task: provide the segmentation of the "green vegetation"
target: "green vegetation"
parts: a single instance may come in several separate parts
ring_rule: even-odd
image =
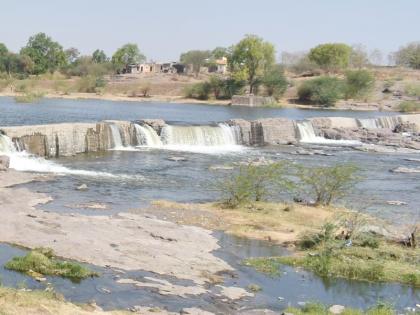
[[[373,75],[369,71],[365,70],[353,70],[346,72],[345,85],[345,97],[347,98],[360,99],[364,98],[369,95],[374,87],[375,83],[375,79]]]
[[[187,64],[191,64],[193,68],[193,71],[196,76],[199,74],[201,67],[205,64],[207,59],[211,57],[211,52],[206,50],[205,51],[199,50],[194,50],[181,54],[180,59],[181,62]]]
[[[343,278],[367,281],[398,282],[420,288],[420,271],[418,267],[420,260],[420,249],[405,247],[385,241],[372,234],[362,233],[354,233],[351,238],[352,244],[347,240],[345,235],[338,233],[344,228],[327,222],[319,232],[304,235],[299,242],[299,246],[303,251],[293,256],[254,258],[246,260],[246,264],[253,267],[259,271],[268,273],[272,275],[278,273],[281,264],[299,266],[309,270],[320,276],[328,278]]]
[[[197,83],[187,87],[184,91],[184,95],[188,98],[192,98],[202,100],[208,100],[213,93],[214,99],[230,99],[234,95],[241,94],[243,89],[244,89],[245,83],[244,81],[238,81],[232,78],[224,79],[218,76],[214,75],[207,81]]]
[[[267,95],[275,97],[277,99],[281,97],[285,92],[288,86],[288,82],[284,74],[283,68],[277,65],[265,73],[261,81],[265,89]]]
[[[33,68],[31,71],[32,74],[41,74],[47,72],[53,72],[59,69],[66,64],[66,56],[62,47],[59,43],[54,41],[44,33],[39,33],[29,38],[26,46],[20,51],[20,55],[29,57],[33,64]]]
[[[350,46],[340,43],[328,43],[319,45],[311,49],[308,56],[309,60],[313,62],[319,66],[319,67],[328,71],[342,69],[348,67],[352,50]]]
[[[407,84],[405,87],[405,92],[408,96],[415,97],[420,97],[420,84],[416,84],[412,83],[413,84]]]
[[[339,199],[348,194],[351,189],[360,179],[357,175],[358,169],[355,165],[349,164],[339,164],[334,166],[308,167],[298,166],[297,176],[300,181],[300,187],[315,199],[315,205],[328,205],[333,201]]]
[[[401,112],[419,112],[420,110],[420,102],[412,101],[402,101],[398,106],[398,110]]]
[[[133,64],[140,63],[146,60],[146,58],[140,51],[137,45],[136,44],[128,43],[123,46],[116,51],[113,55],[111,60],[116,70],[121,71],[123,71],[128,65]]]
[[[105,86],[106,86],[106,82],[103,77],[90,75],[86,75],[88,76],[81,77],[77,83],[76,87],[78,92],[89,93],[100,93]]]
[[[76,281],[90,277],[97,276],[98,274],[74,262],[65,261],[61,261],[55,258],[52,249],[38,248],[31,251],[26,255],[22,257],[15,257],[5,265],[5,268],[12,270],[26,273],[29,275],[33,276],[37,274],[44,275],[51,275],[69,278]]]
[[[245,165],[241,165],[235,173],[231,174],[218,183],[217,186],[222,195],[222,203],[229,208],[235,208],[241,205],[253,202],[263,201],[278,189],[289,189],[292,184],[286,177],[286,172],[287,166],[285,162],[279,162],[277,163],[271,163],[267,165],[254,165],[251,163]]]
[[[323,106],[328,107],[334,106],[337,101],[343,97],[343,82],[337,78],[333,77],[326,76],[322,76],[317,78],[305,81],[299,86],[298,91],[298,97],[300,101],[307,102],[314,104]]]
[[[239,81],[246,80],[249,86],[249,90],[250,94],[258,92],[256,90],[265,73],[271,69],[275,61],[275,49],[272,44],[255,35],[248,35],[232,48],[232,52],[228,59],[229,67],[234,78]]]
[[[394,55],[395,61],[397,65],[406,66],[415,69],[420,69],[420,42],[413,42],[399,49]]]
[[[37,102],[43,98],[44,94],[40,92],[25,92],[21,95],[18,95],[14,97],[15,101],[18,103],[33,103]]]
[[[290,313],[296,315],[329,315],[333,314],[328,311],[329,307],[320,303],[312,302],[310,303],[306,303],[302,308],[298,308],[290,307],[285,310],[285,313]],[[395,315],[396,313],[390,305],[379,303],[379,304],[364,311],[359,310],[350,308],[347,308],[340,314],[345,315]]]

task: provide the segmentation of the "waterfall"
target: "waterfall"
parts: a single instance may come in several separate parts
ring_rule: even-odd
[[[356,145],[360,144],[360,142],[356,140],[343,140],[327,139],[321,136],[316,135],[314,128],[311,122],[309,121],[302,121],[296,123],[300,136],[300,142],[303,143],[322,144],[339,145],[343,146],[344,145]]]
[[[162,146],[162,142],[159,136],[155,130],[150,126],[146,124],[147,125],[142,125],[134,124],[134,125],[136,132],[136,136],[138,145],[154,147],[160,147]]]
[[[378,119],[371,118],[373,119],[357,119],[358,125],[363,128],[368,129],[376,129],[381,128],[380,124],[379,123]]]
[[[178,145],[201,146],[230,146],[238,144],[237,132],[235,127],[231,127],[225,124],[220,124],[217,126],[174,126],[168,125],[163,128],[161,133],[162,141],[165,145]]]
[[[115,175],[110,173],[73,169],[68,168],[50,160],[30,154],[25,151],[18,151],[12,141],[8,136],[0,134],[0,154],[7,155],[10,159],[10,168],[19,171],[24,171],[45,173],[66,174],[94,177],[100,177],[112,179],[121,178],[128,179],[133,176],[127,175]]]
[[[114,124],[110,124],[109,127],[110,127],[113,143],[113,148],[115,149],[119,149],[123,148],[123,145],[120,131],[118,125]]]

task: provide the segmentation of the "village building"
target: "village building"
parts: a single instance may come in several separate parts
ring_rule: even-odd
[[[186,70],[186,66],[182,64],[175,62],[161,63],[149,62],[151,63],[132,64],[128,65],[123,73],[137,74],[158,73],[174,73],[172,74],[180,73],[184,73]]]

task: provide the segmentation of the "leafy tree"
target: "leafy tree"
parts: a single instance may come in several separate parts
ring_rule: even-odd
[[[420,69],[420,42],[413,42],[403,47],[398,51],[397,51],[394,56],[396,65],[406,66],[415,69]]]
[[[193,68],[193,71],[196,76],[198,76],[201,67],[205,64],[207,59],[211,57],[211,52],[207,50],[192,50],[185,53],[181,54],[180,59],[181,63],[187,64],[191,64]]]
[[[6,71],[5,66],[6,59],[9,52],[5,44],[1,43],[0,44],[0,72],[2,72]]]
[[[235,79],[240,80],[246,80],[249,85],[249,89],[250,93],[255,93],[258,85],[261,79],[268,70],[273,66],[275,59],[275,49],[272,44],[255,35],[248,35],[233,47],[232,53],[228,61],[230,69]]]
[[[263,79],[262,77],[262,82],[268,95],[277,98],[281,97],[284,93],[286,91],[288,84],[286,77],[285,77],[283,68],[279,65],[277,65],[270,70],[265,73]]]
[[[352,164],[340,164],[333,166],[309,167],[299,166],[298,168],[297,175],[300,181],[302,189],[306,192],[313,195],[316,205],[329,205],[333,201],[341,198],[348,194],[349,192],[360,179],[360,178],[357,174],[359,168]]]
[[[308,56],[311,61],[315,63],[320,67],[328,71],[346,68],[349,64],[351,52],[352,51],[351,47],[345,44],[339,43],[328,43],[319,45],[311,49]]]
[[[220,59],[224,57],[228,57],[229,53],[229,50],[227,48],[223,47],[216,47],[211,53],[211,57],[214,59]]]
[[[108,60],[108,58],[103,50],[100,50],[98,49],[94,51],[92,55],[92,59],[94,63],[98,63],[98,64],[107,62]]]
[[[299,86],[298,91],[298,96],[300,101],[313,103],[314,104],[322,105],[326,107],[334,106],[335,102],[343,97],[343,82],[335,77],[325,76],[305,81]]]
[[[143,62],[147,59],[146,58],[140,51],[137,45],[136,44],[128,43],[123,46],[116,51],[112,57],[112,62],[114,66],[117,70],[122,70],[131,64],[135,64]]]
[[[32,72],[35,74],[40,74],[44,73],[48,71],[53,72],[66,64],[66,56],[61,45],[57,42],[54,41],[44,33],[39,33],[29,38],[26,46],[22,48],[20,54],[27,56],[33,61],[34,65]]]
[[[375,79],[373,75],[369,71],[365,70],[355,70],[346,72],[345,87],[345,98],[362,98],[366,96],[371,92],[374,87],[375,83]]]

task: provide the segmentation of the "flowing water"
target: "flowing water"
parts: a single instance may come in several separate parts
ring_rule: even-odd
[[[223,167],[252,159],[287,160],[306,165],[331,165],[344,162],[356,163],[362,170],[363,179],[343,202],[355,208],[372,213],[397,224],[409,223],[419,216],[420,194],[420,174],[392,173],[388,171],[398,166],[414,167],[416,162],[409,160],[419,155],[366,153],[355,151],[341,140],[327,140],[317,135],[309,121],[297,122],[302,144],[298,146],[281,146],[257,148],[246,148],[238,145],[238,130],[218,122],[233,118],[288,117],[302,120],[313,116],[357,116],[359,125],[368,129],[392,125],[396,123],[394,118],[374,119],[384,113],[328,112],[240,108],[201,105],[145,104],[119,102],[44,100],[38,105],[15,105],[8,99],[0,98],[0,125],[36,124],[50,122],[77,121],[95,121],[105,119],[136,120],[146,118],[162,118],[173,122],[163,128],[159,136],[153,128],[145,125],[134,124],[138,144],[136,148],[124,148],[119,126],[111,124],[113,149],[107,152],[81,154],[74,157],[46,160],[21,151],[7,136],[0,136],[0,152],[11,157],[11,167],[23,171],[47,172],[62,175],[49,182],[30,183],[25,186],[52,196],[55,200],[39,207],[46,210],[61,212],[78,212],[90,215],[104,215],[146,206],[151,200],[162,199],[184,202],[201,202],[215,200],[219,194],[211,184],[229,173]],[[287,306],[278,301],[279,296],[284,297],[286,302],[294,305],[299,301],[320,300],[326,303],[340,303],[357,307],[365,307],[373,304],[379,299],[391,300],[399,308],[413,306],[413,302],[420,299],[419,292],[407,287],[394,284],[372,284],[343,280],[325,281],[309,273],[296,271],[288,267],[283,267],[284,275],[280,278],[270,278],[240,264],[244,257],[284,254],[284,249],[261,242],[239,239],[220,233],[215,233],[222,248],[215,253],[233,265],[238,273],[238,277],[227,282],[244,286],[254,282],[264,288],[250,304],[278,309]],[[143,302],[166,306],[173,310],[186,301],[174,298],[162,299],[158,294],[117,286],[113,280],[114,275],[107,270],[102,277],[77,284],[59,279],[50,279],[58,291],[73,301],[82,302],[93,299],[106,308],[127,307]],[[5,284],[15,286],[23,279],[34,287],[42,286],[24,276],[3,269],[0,273],[6,279]],[[18,250],[10,247],[0,247],[0,263],[4,263],[6,256],[10,258]],[[107,205],[107,209],[99,211],[79,206],[97,201]],[[319,155],[298,155],[303,146],[308,151],[328,153]],[[400,200],[408,203],[404,206],[394,206],[387,204],[387,200]],[[88,184],[89,190],[82,193],[74,189],[81,184]],[[113,294],[100,293],[101,286],[112,287]],[[277,196],[281,198],[291,198],[287,196]]]

